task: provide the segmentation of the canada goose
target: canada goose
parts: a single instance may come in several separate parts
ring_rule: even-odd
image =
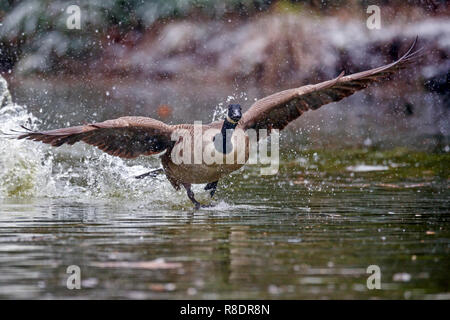
[[[79,141],[92,145],[111,155],[126,158],[135,158],[141,155],[151,155],[167,151],[161,156],[162,168],[136,177],[141,178],[163,171],[173,187],[178,191],[182,185],[186,190],[189,198],[197,210],[201,205],[195,198],[191,188],[192,184],[207,184],[204,190],[210,190],[211,198],[216,190],[219,179],[242,167],[248,159],[248,147],[246,150],[244,163],[220,164],[208,164],[203,161],[199,163],[177,163],[173,160],[172,151],[183,142],[183,138],[173,141],[171,137],[176,130],[185,130],[188,134],[188,138],[194,139],[194,125],[190,124],[168,125],[160,121],[146,117],[129,116],[102,122],[47,131],[35,131],[23,132],[16,138],[38,141],[57,147],[66,144],[72,145]],[[229,153],[227,146],[230,142],[225,131],[239,129],[245,132],[250,129],[267,129],[269,133],[273,129],[281,130],[289,123],[297,118],[310,109],[314,110],[326,104],[338,101],[353,94],[357,91],[365,88],[370,84],[386,78],[390,75],[412,62],[418,55],[419,50],[412,52],[417,42],[417,37],[405,55],[395,62],[376,68],[345,76],[343,71],[337,78],[313,85],[308,85],[279,92],[266,97],[257,101],[243,115],[239,104],[229,105],[226,119],[201,126],[202,132],[212,129],[219,131],[222,139],[216,139],[217,135],[202,138],[201,148],[213,145],[216,150],[221,149],[223,155]],[[245,135],[245,145],[249,137]]]

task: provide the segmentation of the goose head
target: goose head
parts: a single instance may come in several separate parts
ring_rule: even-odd
[[[236,123],[241,119],[242,115],[241,105],[237,104],[231,104],[228,106],[227,119],[227,120],[233,123]]]

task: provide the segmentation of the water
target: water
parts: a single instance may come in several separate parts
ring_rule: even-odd
[[[260,177],[258,167],[248,167],[221,181],[213,207],[194,211],[184,192],[176,192],[164,178],[135,180],[133,176],[159,166],[158,159],[152,158],[123,161],[81,144],[55,149],[30,141],[18,141],[1,138],[0,147],[0,298],[84,298],[167,299],[266,298],[270,299],[379,298],[417,298],[421,299],[450,298],[449,255],[450,223],[449,154],[432,154],[401,149],[382,151],[370,149],[331,151],[327,150],[284,150],[279,175]],[[10,104],[0,110],[0,129],[6,132],[28,121],[31,127],[41,127],[41,121],[22,106]],[[72,264],[81,268],[82,290],[70,290],[66,288],[67,268]],[[381,270],[381,290],[367,290],[368,265],[378,265]],[[194,190],[202,202],[209,201],[207,192],[197,185]]]

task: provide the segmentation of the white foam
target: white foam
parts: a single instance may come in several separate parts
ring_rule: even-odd
[[[159,166],[159,160],[147,157],[134,160],[126,160],[108,155],[89,145],[78,143],[73,146],[64,146],[55,148],[33,141],[12,139],[4,134],[0,139],[0,200],[13,197],[26,198],[75,198],[79,201],[98,199],[127,199],[140,203],[164,206],[193,207],[183,191],[176,192],[163,176],[138,180],[133,177]],[[45,128],[40,120],[28,111],[26,107],[15,104],[8,101],[0,111],[0,131],[11,134],[13,130],[25,131],[19,125],[25,125],[32,129]],[[2,86],[0,90],[0,94],[5,93],[6,86]]]
[[[361,165],[349,166],[345,169],[348,171],[355,172],[365,172],[378,171],[382,171],[389,170],[389,168],[388,166],[376,165],[371,165],[359,164]]]

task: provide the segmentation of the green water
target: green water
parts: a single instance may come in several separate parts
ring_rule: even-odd
[[[86,163],[76,150],[67,148],[54,155],[48,175],[54,178],[50,184],[44,174],[38,179],[34,176],[45,167],[42,161],[35,161],[38,167],[27,172],[30,178],[22,180],[4,179],[16,185],[4,187],[0,205],[0,298],[72,298],[219,299],[261,298],[266,299],[323,299],[414,298],[423,299],[450,298],[450,223],[449,154],[430,154],[399,149],[383,152],[367,150],[282,152],[283,157],[278,175],[261,177],[258,167],[248,167],[221,182],[212,208],[193,211],[185,193],[173,191],[164,179],[135,182],[131,177],[110,176],[109,168],[125,170],[143,162],[92,162]],[[66,268],[75,264],[81,268],[81,290],[68,290]],[[369,290],[366,285],[368,265],[379,265],[381,272],[381,289]],[[199,187],[195,190],[204,202],[208,201],[207,194]],[[8,174],[13,176],[24,172],[8,168]]]

